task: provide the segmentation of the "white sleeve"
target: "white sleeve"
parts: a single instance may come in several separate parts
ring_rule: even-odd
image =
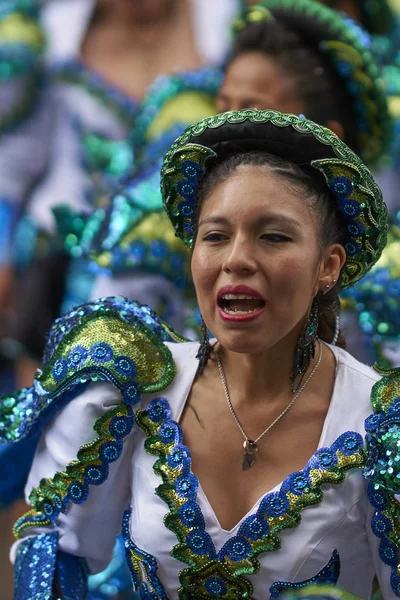
[[[39,103],[29,117],[17,126],[0,137],[0,195],[4,196],[17,203],[23,203],[34,185],[43,174],[46,168],[50,153],[49,142],[53,126],[54,106],[52,95],[48,89],[48,93],[43,92]]]
[[[45,174],[50,158],[50,140],[54,118],[54,104],[50,93],[43,95],[37,106],[30,116],[16,127],[0,136],[0,263],[10,263],[12,254],[12,244],[15,227],[30,194],[35,186]]]
[[[130,465],[132,450],[132,435],[128,435],[124,442],[123,450],[119,459],[109,465],[109,474],[105,482],[97,486],[90,485],[88,499],[82,504],[69,504],[65,513],[61,513],[53,526],[59,533],[58,548],[66,553],[85,558],[92,573],[98,572],[106,568],[112,557],[116,537],[120,532],[123,513],[129,506],[130,498]],[[70,462],[76,459],[79,448],[95,439],[97,435],[93,429],[94,423],[109,410],[121,404],[121,395],[112,384],[100,382],[89,386],[86,391],[72,401],[54,417],[45,429],[38,446],[25,490],[27,499],[33,488],[37,487],[42,478],[53,478],[56,472],[63,471]],[[44,530],[31,528],[25,532],[25,537],[39,534]],[[11,552],[11,561],[15,561],[16,552],[20,542],[15,542]]]

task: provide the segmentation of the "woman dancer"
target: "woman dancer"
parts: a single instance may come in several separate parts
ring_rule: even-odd
[[[387,239],[387,212],[378,187],[360,159],[331,131],[303,118],[271,111],[244,110],[217,115],[187,129],[166,154],[162,174],[162,189],[166,210],[178,235],[192,248],[192,274],[204,323],[202,343],[181,343],[148,309],[118,298],[83,306],[54,324],[44,366],[32,389],[21,394],[17,420],[10,397],[1,406],[5,434],[15,442],[47,425],[40,440],[27,486],[33,509],[14,526],[19,541],[13,549],[20,598],[61,588],[67,597],[72,583],[84,594],[86,568],[96,572],[108,563],[121,520],[127,558],[135,588],[144,596],[156,598],[273,597],[311,582],[338,584],[348,592],[367,598],[376,573],[385,599],[400,595],[396,527],[397,513],[397,390],[396,373],[382,377],[331,343],[335,328],[337,290],[357,282],[378,259]],[[207,328],[217,337],[210,343]]]

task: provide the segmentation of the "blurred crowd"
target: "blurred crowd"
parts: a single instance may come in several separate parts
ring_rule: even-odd
[[[344,15],[347,29],[340,40],[323,39],[316,22],[280,16],[280,7],[290,8],[290,0],[86,0],[0,0],[0,394],[7,394],[30,385],[39,366],[52,321],[73,308],[103,296],[124,296],[148,305],[180,334],[191,339],[198,338],[199,320],[190,273],[188,251],[175,234],[163,210],[159,186],[161,161],[173,141],[189,124],[222,111],[255,108],[302,114],[330,128],[361,156],[377,177],[390,212],[389,243],[376,267],[350,291],[342,294],[341,330],[346,339],[348,350],[365,363],[377,362],[386,368],[400,365],[400,33],[399,6],[388,0],[324,0],[331,13],[321,14],[333,23],[335,10]],[[0,468],[1,541],[0,562],[1,599],[11,598],[11,573],[7,557],[12,519],[21,512],[18,495],[7,479],[7,472]],[[92,577],[92,600],[132,598],[122,564],[122,552],[116,549],[115,559],[108,572]],[[365,63],[360,65],[351,53],[354,45],[365,47]]]

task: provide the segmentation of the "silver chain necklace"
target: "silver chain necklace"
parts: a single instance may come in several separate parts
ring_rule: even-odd
[[[218,351],[216,351],[216,356],[220,375],[223,387],[229,408],[234,420],[245,440],[243,444],[244,452],[244,456],[242,466],[243,471],[247,470],[256,463],[256,455],[258,451],[258,443],[283,417],[290,409],[298,398],[303,392],[313,377],[321,362],[322,356],[322,343],[318,338],[319,350],[319,354],[318,359],[308,377],[294,395],[292,399],[285,409],[281,413],[261,434],[256,440],[250,440],[246,434],[235,413],[230,397],[224,372]]]

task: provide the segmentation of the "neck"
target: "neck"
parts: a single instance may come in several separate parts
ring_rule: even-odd
[[[175,41],[181,37],[193,37],[190,6],[185,0],[173,1],[168,9],[156,11],[151,11],[139,19],[129,2],[117,2],[113,0],[99,0],[96,22],[107,24],[107,30],[111,33],[116,31],[119,40],[129,39],[130,46],[142,47],[162,44],[165,39],[170,37],[176,32],[177,37]]]
[[[216,348],[220,357],[229,391],[235,399],[235,404],[246,404],[265,403],[266,397],[272,402],[284,396],[286,400],[292,394],[290,376],[293,370],[293,364],[295,347],[298,335],[294,340],[283,340],[274,346],[261,353],[249,354],[241,354],[230,351],[220,345]],[[311,362],[306,374],[307,378],[318,359],[318,348],[316,348],[316,356]]]

